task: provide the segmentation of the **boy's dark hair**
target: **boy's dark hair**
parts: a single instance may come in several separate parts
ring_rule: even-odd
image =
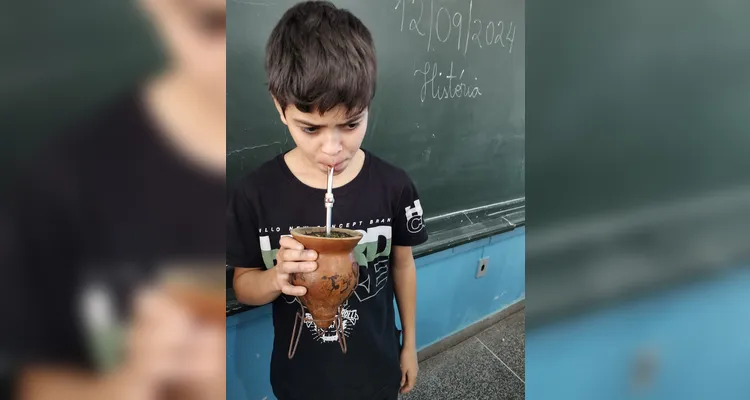
[[[322,114],[340,105],[345,107],[349,115],[356,115],[368,107],[375,93],[376,81],[376,61],[374,44],[370,32],[360,20],[347,10],[339,9],[328,1],[307,1],[293,6],[282,17],[273,30],[267,43],[265,64],[270,92],[284,111],[288,105],[294,105],[303,112],[317,111]]]

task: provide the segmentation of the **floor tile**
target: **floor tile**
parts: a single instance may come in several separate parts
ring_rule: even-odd
[[[477,337],[496,355],[516,373],[519,377],[525,381],[525,313],[520,311],[502,320],[486,330],[478,334]]]
[[[525,398],[525,385],[506,367],[499,362],[480,342],[477,338],[473,337],[421,363],[417,384],[411,393],[400,397],[404,400],[496,400],[500,399],[521,400]]]

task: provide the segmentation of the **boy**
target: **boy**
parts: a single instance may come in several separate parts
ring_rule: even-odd
[[[406,393],[414,386],[418,368],[415,338],[416,273],[411,247],[427,240],[427,233],[422,221],[422,209],[414,186],[406,173],[360,148],[367,127],[368,107],[375,93],[376,79],[375,49],[370,32],[354,15],[327,2],[316,1],[298,4],[285,13],[272,32],[266,48],[266,65],[270,92],[282,122],[287,126],[296,145],[294,149],[267,162],[239,182],[228,206],[227,264],[235,267],[234,288],[239,301],[253,306],[273,302],[274,344],[271,365],[271,382],[274,393],[280,400],[313,399],[396,399],[399,392]],[[332,225],[361,231],[364,236],[355,252],[360,265],[359,285],[342,307],[343,328],[346,337],[347,353],[342,354],[334,324],[327,330],[315,328],[308,311],[293,359],[287,356],[300,304],[296,296],[304,295],[306,288],[289,285],[289,274],[316,269],[316,254],[288,236],[291,228],[301,226],[319,226],[325,224],[324,197],[329,166],[334,169],[333,190],[336,202],[332,213]],[[403,345],[399,344],[393,305],[394,292],[398,304],[403,330]]]
[[[60,399],[156,399],[167,385],[189,392],[175,395],[180,399],[216,399],[225,396],[225,327],[205,326],[159,288],[141,293],[141,287],[156,272],[168,266],[201,262],[218,267],[218,276],[223,278],[225,183],[225,2],[221,0],[146,0],[133,3],[142,7],[169,57],[163,70],[102,107],[72,130],[40,151],[20,178],[9,203],[7,239],[0,232],[0,266],[8,266],[0,276],[0,398],[31,400]],[[133,328],[123,334],[124,355],[111,358],[94,345],[118,335],[107,333],[120,317]],[[0,226],[7,221],[0,215]]]

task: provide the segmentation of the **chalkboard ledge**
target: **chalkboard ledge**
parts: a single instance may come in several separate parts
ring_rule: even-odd
[[[467,243],[512,230],[525,224],[525,198],[514,200],[476,208],[469,210],[449,214],[439,217],[426,219],[426,223],[430,236],[427,242],[414,248],[414,256],[418,258]]]
[[[430,237],[427,242],[414,248],[414,255],[416,259],[467,243],[513,230],[518,227],[525,225],[525,198],[448,214],[434,218],[429,218],[425,220]],[[234,291],[228,287],[226,291],[226,317],[252,309],[257,307],[245,305],[237,301]],[[231,285],[233,269],[227,267],[227,285]]]

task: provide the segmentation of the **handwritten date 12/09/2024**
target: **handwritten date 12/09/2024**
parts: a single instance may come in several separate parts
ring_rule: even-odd
[[[451,13],[446,7],[440,6],[435,10],[435,0],[430,0],[428,10],[424,0],[398,0],[395,9],[401,9],[401,23],[400,28],[403,32],[405,27],[419,35],[428,38],[427,45],[427,51],[433,50],[433,35],[438,42],[447,43],[453,37],[458,51],[462,50],[466,55],[470,43],[482,48],[499,45],[511,54],[517,26],[511,21],[490,21],[485,23],[480,19],[473,19],[473,0],[468,1],[468,19],[460,12]],[[407,21],[407,7],[412,12],[418,15]],[[426,11],[429,11],[428,21],[425,17]],[[424,25],[428,25],[428,29],[424,30]]]

